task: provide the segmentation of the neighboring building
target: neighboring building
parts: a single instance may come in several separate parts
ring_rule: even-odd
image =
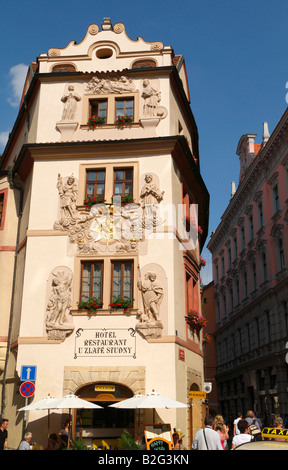
[[[272,424],[271,415],[276,414],[283,416],[288,413],[288,366],[285,360],[288,331],[288,278],[287,274],[288,230],[287,190],[288,186],[288,110],[286,110],[270,137],[267,123],[264,122],[263,143],[255,143],[255,135],[242,135],[237,150],[240,161],[240,179],[237,192],[232,184],[231,200],[208,244],[213,260],[215,291],[217,362],[217,380],[220,411],[228,419],[236,417],[239,410],[244,413],[251,408],[261,415],[265,423]]]
[[[203,345],[204,367],[204,375],[205,377],[204,390],[207,394],[207,404],[210,414],[214,415],[218,414],[218,398],[216,378],[217,372],[217,362],[216,347],[215,334],[216,328],[215,305],[214,286],[214,282],[213,281],[202,287],[202,312],[207,320],[207,325],[203,329]]]
[[[95,440],[103,438],[113,446],[125,427],[136,437],[152,419],[152,410],[137,412],[110,409],[108,405],[137,394],[145,394],[153,389],[173,399],[189,404],[189,391],[204,389],[202,337],[189,328],[186,317],[192,307],[201,311],[200,286],[200,253],[207,237],[209,205],[209,195],[200,173],[197,127],[191,110],[184,58],[159,42],[149,43],[140,38],[136,41],[129,39],[122,23],[112,24],[107,17],[101,27],[92,24],[80,44],[72,41],[63,49],[54,48],[39,56],[29,69],[18,116],[1,159],[0,174],[1,220],[0,245],[1,269],[0,277],[1,295],[1,414],[10,419],[9,445],[15,448],[22,436],[23,412],[16,412],[26,402],[19,392],[21,368],[28,365],[37,367],[34,399],[38,400],[49,394],[58,398],[71,393],[100,404],[104,410],[73,413],[73,436],[84,438],[91,446]],[[156,422],[170,423],[184,432],[186,445],[190,446],[195,432],[201,425],[201,400],[193,408],[166,410],[157,409]],[[46,444],[47,412],[29,411],[26,424],[38,443]],[[62,413],[52,413],[50,429],[60,429]]]

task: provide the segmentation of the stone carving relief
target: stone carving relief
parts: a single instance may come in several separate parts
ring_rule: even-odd
[[[129,79],[125,76],[121,76],[120,78],[111,77],[105,78],[101,78],[97,76],[93,76],[87,85],[86,89],[86,93],[91,94],[99,94],[120,93],[135,92],[135,85],[133,80]]]
[[[136,326],[136,330],[147,339],[154,339],[162,336],[163,324],[161,320],[160,310],[164,295],[164,288],[155,272],[149,271],[144,274],[144,280],[140,269],[138,266],[138,278],[137,287],[141,293],[142,307],[138,312],[139,321]]]
[[[68,93],[64,94],[60,100],[64,103],[64,107],[61,122],[66,121],[74,121],[77,109],[77,102],[81,101],[82,98],[76,93],[74,91],[74,86],[70,85],[68,88]]]
[[[160,106],[161,98],[161,93],[159,89],[158,83],[152,83],[149,79],[143,80],[141,97],[142,97],[144,102],[143,107],[142,113],[144,118],[151,118],[164,119],[167,115],[167,108]]]
[[[161,191],[156,181],[156,176],[151,173],[147,173],[144,177],[144,184],[141,189],[140,196],[141,202],[141,206],[143,210],[143,227],[147,230],[160,225],[162,222],[159,216],[158,211],[159,204],[163,199],[164,195],[164,191]]]
[[[54,224],[53,228],[56,230],[66,231],[72,243],[76,244],[79,252],[84,254],[95,253],[135,253],[139,252],[139,242],[144,241],[145,237],[163,222],[158,215],[158,209],[159,203],[163,200],[164,192],[160,191],[155,176],[150,173],[145,175],[145,183],[141,190],[140,198],[141,204],[135,203],[127,204],[123,206],[119,204],[94,204],[88,213],[78,209],[76,204],[78,193],[78,185],[74,176],[62,177],[59,173],[57,181],[57,186],[60,203],[60,217]]]
[[[49,291],[46,309],[46,319],[45,324],[48,335],[48,339],[53,340],[60,340],[63,342],[67,336],[71,334],[74,329],[74,327],[69,317],[72,304],[71,294],[72,286],[72,274],[71,270],[65,267],[59,267],[54,270],[49,277],[48,286]]]

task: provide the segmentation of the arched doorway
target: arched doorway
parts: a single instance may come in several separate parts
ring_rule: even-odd
[[[197,398],[190,398],[190,448],[191,448],[196,432],[202,427],[204,419],[203,415],[203,411],[202,400]],[[195,392],[200,390],[198,385],[194,382],[190,387],[190,392],[196,391]]]
[[[104,408],[99,410],[87,409],[77,410],[76,416],[74,422],[74,435],[76,439],[84,440],[87,445],[95,448],[108,446],[113,449],[117,448],[119,444],[119,439],[124,429],[134,436],[135,422],[135,409],[119,409],[108,407],[113,403],[124,400],[133,396],[133,392],[127,387],[123,385],[110,383],[94,383],[84,386],[76,392],[80,399],[88,400]]]

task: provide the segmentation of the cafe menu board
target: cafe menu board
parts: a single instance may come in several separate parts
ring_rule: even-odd
[[[146,425],[144,430],[146,446],[146,449],[155,451],[159,450],[171,450],[173,446],[172,445],[172,439],[171,424],[153,424],[151,425]]]

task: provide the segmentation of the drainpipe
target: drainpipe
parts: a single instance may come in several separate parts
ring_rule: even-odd
[[[8,167],[7,174],[10,189],[15,189],[20,191],[20,195],[18,215],[18,221],[16,241],[15,251],[14,258],[14,264],[12,285],[11,300],[8,333],[7,346],[3,377],[2,393],[1,414],[2,419],[5,410],[6,392],[7,375],[9,354],[10,350],[10,346],[12,329],[13,318],[14,304],[14,300],[16,284],[16,276],[17,264],[18,252],[20,233],[20,225],[23,212],[23,195],[24,191],[22,186],[15,181],[15,174],[13,171],[12,167]]]

